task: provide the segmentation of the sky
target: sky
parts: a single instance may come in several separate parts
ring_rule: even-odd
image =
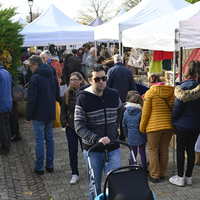
[[[32,12],[40,12],[46,10],[52,3],[69,17],[73,19],[74,18],[78,17],[78,10],[84,7],[84,0],[33,0],[33,3]],[[17,12],[21,14],[15,16],[16,20],[17,19],[21,16],[24,20],[28,14],[29,16],[30,9],[28,4],[28,0],[0,0],[0,4],[1,2],[3,4],[2,8],[8,8],[12,6],[13,7],[18,7]],[[121,0],[114,0],[116,7],[120,5]],[[111,9],[112,11],[113,9],[113,4]]]

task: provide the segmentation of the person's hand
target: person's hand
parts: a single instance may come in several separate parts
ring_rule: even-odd
[[[66,127],[70,125],[68,124],[67,122]]]
[[[147,132],[142,132],[144,134]]]
[[[31,124],[31,119],[30,121],[24,120],[28,123]]]
[[[105,145],[110,143],[110,139],[108,137],[104,137],[100,139],[99,142],[103,143]]]

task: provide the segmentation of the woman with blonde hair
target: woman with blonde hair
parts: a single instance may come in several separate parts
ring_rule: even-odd
[[[80,141],[81,147],[82,145],[81,138],[77,135],[74,129],[74,113],[76,101],[76,91],[82,86],[87,84],[87,83],[79,72],[72,72],[70,76],[70,83],[64,95],[61,108],[61,114],[60,118],[61,124],[63,128],[66,127],[66,134],[68,142],[68,146],[70,161],[70,165],[72,172],[72,178],[70,182],[70,184],[76,184],[79,179],[78,162],[78,155],[77,157],[78,149],[78,140]]]
[[[159,76],[160,75],[152,74],[149,79],[150,89],[145,93],[144,102],[141,120],[140,125],[140,131],[144,133],[146,132],[148,141],[149,153],[150,175],[148,178],[148,180],[155,183],[159,182],[159,179],[164,180],[165,178],[165,173],[167,169],[168,161],[168,149],[169,145],[174,129],[171,123],[171,114],[172,116],[171,110],[173,110],[174,98],[175,100],[174,91],[174,87],[166,85],[161,80]]]
[[[176,127],[177,145],[177,164],[178,174],[170,178],[169,181],[171,183],[180,186],[184,186],[185,184],[190,185],[192,184],[192,174],[194,166],[195,160],[195,154],[194,147],[200,132],[200,128],[199,124],[200,120],[200,62],[197,60],[191,60],[188,64],[185,70],[185,76],[187,80],[179,83],[179,84],[175,89],[175,93],[176,99],[175,97],[174,107],[172,115],[172,124]],[[186,170],[184,175],[185,151],[186,149],[187,156],[187,165]]]

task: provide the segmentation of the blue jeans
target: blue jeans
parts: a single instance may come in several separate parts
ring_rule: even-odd
[[[53,168],[54,150],[53,128],[53,120],[51,121],[39,121],[33,120],[33,127],[35,138],[35,145],[36,157],[35,166],[36,170],[42,171],[43,170],[44,160],[44,140],[46,140],[46,167],[51,168]]]
[[[116,149],[108,153],[109,161],[107,164],[105,161],[105,153],[99,152],[91,152],[90,155],[91,165],[93,169],[94,173],[96,189],[97,191],[97,195],[101,194],[101,184],[102,172],[103,168],[106,177],[107,173],[113,169],[117,168],[121,166],[121,156],[120,149]],[[92,186],[91,181],[89,174],[89,169],[87,155],[87,151],[85,150],[83,150],[83,155],[86,162],[87,171],[89,187],[89,198],[90,200],[94,200],[94,194]]]
[[[77,156],[78,150],[78,140],[79,140],[82,147],[82,143],[81,139],[75,132],[72,128],[68,126],[67,128],[66,126],[66,134],[68,142],[68,146],[70,162],[70,166],[72,171],[72,175],[75,174],[78,176],[79,176],[78,165],[78,154]]]

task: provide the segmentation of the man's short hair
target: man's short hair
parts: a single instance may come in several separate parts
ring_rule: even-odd
[[[122,59],[121,55],[117,54],[115,54],[114,57],[114,62],[121,62],[122,60]]]
[[[83,48],[88,48],[89,51],[90,49],[91,48],[89,43],[85,43],[84,45],[83,43]]]
[[[94,50],[95,52],[95,47],[92,47],[90,50],[90,55]]]
[[[88,73],[88,78],[92,78],[93,74],[92,76],[92,72],[96,72],[103,71],[105,72],[105,70],[102,64],[96,64],[92,65],[90,68],[89,66]]]
[[[31,62],[33,64],[38,64],[38,66],[39,66],[43,64],[44,64],[43,61],[43,59],[39,56],[37,55],[33,55],[28,59],[30,63]]]
[[[43,54],[44,53],[47,57],[51,57],[50,51],[46,50],[45,50],[40,53]]]

